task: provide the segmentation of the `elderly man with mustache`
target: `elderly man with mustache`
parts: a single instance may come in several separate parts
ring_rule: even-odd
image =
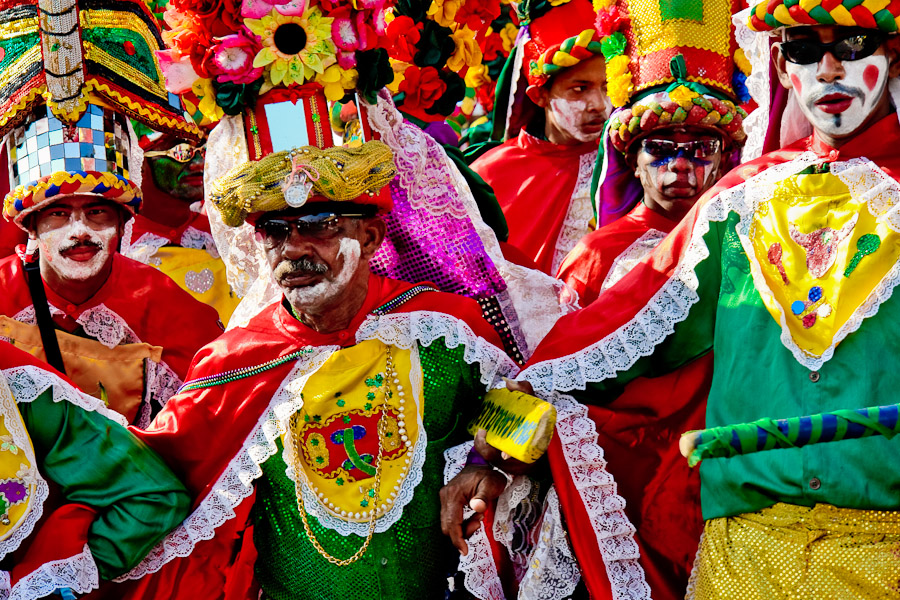
[[[487,388],[516,369],[475,300],[438,291],[427,282],[414,285],[372,274],[368,263],[386,236],[385,216],[394,205],[388,184],[396,173],[391,151],[382,142],[370,141],[357,148],[307,146],[240,165],[212,184],[210,198],[227,226],[252,225],[266,263],[260,276],[276,280],[280,300],[265,307],[244,326],[232,328],[197,354],[185,385],[141,436],[180,474],[195,497],[195,512],[162,544],[135,576],[163,567],[158,574],[139,580],[125,598],[169,597],[173,589],[194,600],[224,597],[442,599],[459,558],[452,544],[442,535],[439,520],[444,451],[468,438],[466,428]]]

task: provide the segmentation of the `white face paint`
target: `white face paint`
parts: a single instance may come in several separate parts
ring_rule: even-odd
[[[41,256],[45,257],[46,263],[64,279],[79,281],[85,281],[99,274],[110,258],[113,251],[112,240],[117,236],[117,226],[112,226],[100,229],[92,229],[81,220],[71,220],[64,226],[39,234],[38,240]],[[84,261],[75,260],[66,256],[65,253],[78,246],[97,247],[98,251],[90,258]]]
[[[570,100],[563,98],[551,98],[549,103],[553,118],[559,127],[575,139],[581,142],[589,142],[597,139],[602,135],[604,122],[612,110],[612,106],[608,97],[604,93],[602,96],[604,105],[602,111],[588,111],[588,103],[584,100]]]
[[[889,60],[885,55],[874,55],[855,61],[842,61],[844,77],[830,82],[817,81],[817,74],[819,67],[817,63],[802,65],[786,61],[786,71],[790,78],[802,112],[816,130],[831,137],[845,137],[856,132],[873,112],[884,94],[888,79]]]
[[[343,293],[348,284],[359,268],[359,260],[361,256],[361,246],[359,240],[345,236],[341,241],[337,256],[343,259],[343,264],[340,271],[333,280],[325,280],[308,287],[301,287],[285,288],[284,293],[290,303],[299,310],[315,308],[328,304]]]

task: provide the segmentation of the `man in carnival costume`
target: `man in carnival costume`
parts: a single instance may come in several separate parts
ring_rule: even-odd
[[[114,10],[82,7],[73,2],[41,9],[40,25],[33,15],[35,4],[5,14],[5,24],[17,33],[8,40],[19,54],[7,48],[8,67],[0,121],[10,159],[11,190],[4,201],[4,216],[29,233],[29,248],[23,260],[13,255],[0,263],[2,336],[68,374],[85,391],[103,399],[130,422],[147,425],[152,415],[180,385],[194,352],[220,334],[215,311],[194,300],[159,271],[123,257],[116,251],[126,222],[136,213],[142,198],[139,186],[142,158],[130,131],[127,115],[155,127],[198,139],[200,131],[183,117],[177,100],[166,92],[161,71],[153,53],[161,45],[155,19],[141,3],[119,3]]]
[[[895,205],[900,187],[893,176],[900,125],[891,98],[899,72],[896,15],[885,5],[797,5],[772,2],[751,7],[749,27],[760,32],[755,53],[765,82],[770,48],[779,83],[791,92],[814,132],[811,136],[738,167],[714,186],[660,245],[615,286],[584,310],[559,321],[522,373],[538,393],[562,401],[567,390],[591,407],[613,402],[622,390],[641,386],[641,377],[688,370],[692,360],[716,352],[703,427],[726,427],[718,437],[730,457],[705,460],[700,467],[700,501],[705,527],[688,595],[697,598],[885,598],[895,593],[900,527],[896,482],[883,468],[897,452],[897,444],[879,436],[831,443],[833,418],[801,418],[838,409],[859,409],[877,403],[899,384],[882,360],[897,332],[897,300],[891,297],[898,257]],[[598,504],[578,487],[569,504],[577,509],[568,513],[571,532],[599,521]],[[578,482],[583,451],[559,434],[565,461],[557,470]],[[801,447],[754,453],[772,446],[762,441],[770,430]],[[579,557],[590,546],[605,548],[603,536],[572,536]],[[788,418],[803,424],[782,433],[768,419]],[[748,423],[763,419],[765,430]]]
[[[205,145],[190,142],[171,135],[150,132],[140,139],[145,161],[142,210],[127,230],[122,252],[128,257],[157,267],[196,299],[215,308],[223,325],[226,325],[239,300],[228,285],[225,266],[217,250],[203,204],[204,195],[203,180]]]
[[[601,207],[598,215],[591,203],[590,182],[604,125],[612,107],[607,92],[608,63],[604,60],[600,34],[593,27],[594,14],[587,0],[554,1],[521,2],[516,8],[523,23],[511,64],[506,67],[514,80],[509,93],[512,108],[509,119],[502,109],[495,109],[496,118],[506,124],[507,142],[487,152],[472,163],[472,167],[494,189],[509,226],[509,244],[519,249],[545,273],[554,274],[564,258],[581,237],[600,224],[611,222],[626,212],[631,206]],[[526,81],[519,82],[518,64]],[[498,98],[497,106],[506,107],[504,99]]]
[[[355,149],[304,147],[236,167],[213,185],[211,199],[227,225],[238,226],[249,218],[283,296],[244,326],[229,331],[198,354],[186,385],[142,436],[181,472],[198,501],[196,511],[156,554],[164,558],[199,521],[210,520],[216,528],[212,541],[199,543],[189,559],[177,561],[144,582],[143,598],[161,592],[175,581],[193,597],[257,597],[246,589],[260,587],[265,598],[443,598],[448,575],[456,571],[456,552],[440,532],[438,491],[443,467],[443,450],[464,440],[466,426],[487,386],[515,368],[475,301],[371,274],[369,263],[386,235],[382,217],[393,206],[387,185],[396,173],[389,148],[372,140]],[[215,522],[224,507],[233,511],[226,523]],[[215,438],[221,441],[213,454],[202,441]],[[238,557],[230,564],[215,552]],[[206,580],[203,591],[190,586]]]
[[[3,482],[0,492],[0,557],[4,558],[0,579],[0,595],[5,598],[28,600],[49,597],[59,591],[86,593],[97,587],[100,579],[111,579],[133,568],[160,539],[183,519],[189,508],[189,498],[183,486],[160,459],[125,428],[123,417],[107,409],[102,402],[79,391],[72,383],[30,355],[0,341],[0,441],[0,466]]]
[[[664,14],[656,4],[634,0],[602,8],[597,22],[618,21],[626,23],[617,35],[628,41],[621,56],[629,60],[629,74],[634,90],[631,102],[613,113],[610,119],[605,185],[613,186],[626,196],[644,195],[644,201],[621,219],[587,235],[566,260],[559,275],[578,292],[583,306],[591,303],[654,249],[720,175],[730,152],[744,141],[743,112],[731,102],[735,44],[729,3],[709,4],[696,15],[689,4],[675,2]],[[560,406],[562,417],[550,453],[554,487],[584,579],[594,597],[616,597],[627,569],[616,565],[615,554],[587,533],[607,522],[617,519],[610,500],[602,507],[580,505],[579,489],[591,489],[583,481],[569,475],[570,463],[578,474],[594,472],[594,483],[612,475],[625,505],[624,514],[634,527],[634,546],[629,535],[621,535],[620,547],[641,551],[633,570],[646,578],[634,589],[651,590],[653,598],[682,598],[692,567],[702,524],[699,511],[699,481],[678,452],[677,441],[683,431],[702,426],[713,355],[707,354],[676,374],[642,379],[615,395],[613,401],[578,411]],[[569,444],[582,443],[590,430],[596,430],[587,447],[603,448],[608,474],[594,461],[568,460]],[[698,17],[689,24],[665,18],[674,14]],[[606,561],[613,575],[607,576],[606,570],[588,567]],[[695,47],[699,37],[710,41],[707,48]],[[625,577],[632,585],[640,577]],[[466,482],[461,477],[450,488]]]

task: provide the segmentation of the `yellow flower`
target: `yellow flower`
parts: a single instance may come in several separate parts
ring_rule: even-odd
[[[482,52],[475,38],[475,32],[467,27],[464,27],[450,35],[456,46],[455,51],[447,61],[447,67],[456,72],[460,71],[463,67],[467,66],[471,67],[480,64],[482,60]]]
[[[223,118],[224,114],[223,110],[216,104],[215,91],[212,85],[212,80],[200,78],[195,81],[192,86],[192,91],[200,100],[198,107],[202,115],[211,122],[215,122]]]
[[[265,67],[266,79],[260,93],[279,85],[289,86],[295,84],[299,85],[307,81],[311,81],[328,67],[336,62],[336,50],[331,38],[332,18],[324,17],[318,7],[311,7],[299,16],[285,16],[273,9],[270,14],[260,19],[245,19],[244,24],[254,33],[262,38],[262,48],[257,54],[253,63],[253,67]],[[283,47],[276,45],[275,34],[282,26],[291,29],[301,28],[305,34],[306,42],[302,48],[293,48],[285,45],[285,40],[301,39],[294,34],[281,36],[279,40]]]
[[[507,23],[499,33],[501,37],[504,51],[508,53],[512,52],[518,32],[518,28],[511,23]]]
[[[742,48],[738,48],[734,56],[734,61],[736,65],[743,74],[747,76],[751,74],[752,69],[751,65],[744,52]]]
[[[405,78],[404,73],[409,64],[407,63],[390,59],[391,66],[394,74],[394,77],[391,83],[388,83],[385,87],[395,95],[399,93],[399,87]]]
[[[356,85],[358,78],[358,72],[354,69],[345,70],[335,64],[330,66],[321,74],[317,75],[315,80],[323,86],[326,98],[331,102],[335,102],[343,98],[347,90],[352,90]]]
[[[482,63],[469,68],[466,73],[464,80],[467,87],[474,89],[483,85],[487,85],[491,83],[491,79],[489,75],[489,70],[487,66]]]
[[[426,14],[440,25],[445,27],[456,28],[455,16],[461,4],[461,0],[433,0]]]
[[[617,107],[624,106],[628,101],[633,90],[632,79],[632,75],[629,69],[629,58],[625,55],[618,55],[607,62],[607,93],[613,105]]]
[[[698,94],[684,85],[681,85],[669,93],[669,98],[687,111],[693,104],[692,100],[698,96]]]

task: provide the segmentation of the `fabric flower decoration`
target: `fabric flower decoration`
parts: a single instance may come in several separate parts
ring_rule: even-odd
[[[618,31],[627,23],[627,19],[623,17],[621,13],[616,6],[612,6],[607,9],[598,12],[595,22],[595,27],[600,37],[604,37],[609,36]]]
[[[253,61],[253,67],[265,67],[266,81],[260,93],[264,93],[273,87],[281,84],[288,86],[295,84],[299,85],[312,80],[329,66],[336,62],[336,49],[331,39],[332,19],[324,16],[318,8],[312,7],[300,16],[286,16],[273,9],[271,13],[261,19],[245,19],[244,25],[262,39],[262,47]]]
[[[193,84],[199,77],[192,65],[190,56],[186,55],[181,55],[173,49],[156,52],[159,63],[166,82],[167,89],[173,93],[178,94],[184,93],[192,88]]]
[[[462,26],[466,26],[475,31],[480,30],[484,25],[493,21],[499,17],[501,12],[499,0],[467,0],[459,7],[453,19]]]
[[[286,2],[271,1],[265,0],[243,0],[241,6],[241,16],[245,18],[252,18],[259,19],[271,13],[273,9],[282,15],[293,16],[302,15],[306,10],[308,6],[308,0],[290,0]]]
[[[198,108],[203,116],[213,122],[221,120],[225,114],[216,102],[215,93],[211,79],[202,78],[195,81],[192,87],[192,90],[199,100]]]
[[[324,72],[316,77],[315,81],[322,85],[327,99],[332,102],[336,102],[344,97],[347,90],[351,90],[356,87],[358,76],[357,70],[352,69],[346,70],[337,65],[331,65]]]
[[[359,76],[356,86],[361,95],[372,105],[376,102],[377,91],[390,84],[395,77],[387,51],[382,48],[357,52],[357,72]]]
[[[214,48],[214,62],[219,72],[217,80],[221,82],[229,82],[239,84],[247,84],[261,77],[263,72],[263,67],[253,67],[254,58],[261,49],[261,45],[257,38],[249,34],[245,28],[241,28],[237,33],[223,37]]]
[[[518,33],[518,29],[513,23],[507,23],[499,33],[502,39],[504,52],[508,55],[514,46]]]
[[[607,60],[607,93],[613,105],[618,107],[623,106],[627,103],[633,90],[632,79],[632,75],[629,69],[630,59],[624,55],[619,55]]]
[[[488,27],[485,38],[483,50],[483,60],[486,62],[491,62],[504,55],[503,48],[505,46],[500,34],[494,33],[492,29]]]
[[[413,63],[421,67],[431,66],[442,67],[447,60],[456,50],[456,43],[451,37],[453,31],[449,28],[440,25],[433,21],[425,21],[421,34],[421,39],[417,45],[418,51],[414,57]]]
[[[410,109],[428,109],[440,98],[447,89],[447,85],[442,80],[438,71],[433,67],[425,67],[421,69],[411,66],[404,71],[404,78],[399,87],[399,91],[405,94],[403,106]]]
[[[481,86],[485,86],[491,83],[488,66],[484,64],[478,64],[468,69],[464,80],[467,87],[475,89]]]
[[[431,18],[436,23],[444,27],[453,27],[455,24],[455,17],[461,3],[460,0],[433,0],[427,12],[427,16]]]
[[[620,32],[617,32],[602,40],[601,45],[601,52],[608,61],[613,58],[623,54],[627,45],[627,41],[624,35]]]
[[[416,23],[413,19],[408,16],[402,15],[395,18],[387,27],[387,38],[393,41],[389,49],[389,53],[393,59],[405,62],[412,63],[417,50],[417,45],[420,41],[423,28],[423,23]]]
[[[210,37],[221,37],[231,34],[241,26],[240,17],[240,0],[172,0],[173,7],[177,10],[190,14],[192,28],[201,29],[208,33]]]
[[[682,85],[668,93],[670,99],[686,110],[693,104],[692,100],[700,95],[686,86]]]
[[[452,70],[458,72],[462,69],[467,66],[471,67],[481,63],[482,59],[482,52],[475,38],[475,32],[467,27],[463,27],[451,35],[455,45],[455,51],[447,61],[447,67]]]

